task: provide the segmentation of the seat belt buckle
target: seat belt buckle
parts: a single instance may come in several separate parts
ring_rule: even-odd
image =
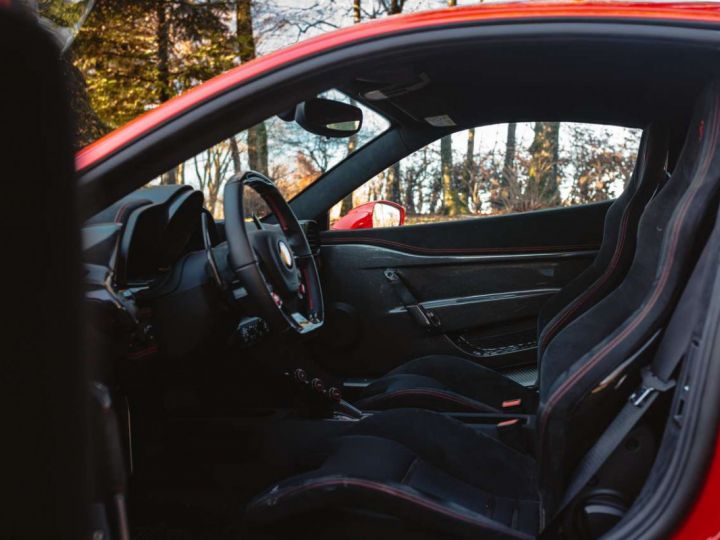
[[[650,367],[646,366],[641,371],[641,377],[642,381],[638,389],[630,396],[629,401],[638,408],[642,408],[649,397],[656,392],[664,392],[673,388],[676,384],[674,380],[666,381],[659,378],[651,371]]]

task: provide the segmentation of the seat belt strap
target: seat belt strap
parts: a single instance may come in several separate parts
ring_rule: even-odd
[[[630,397],[628,401],[598,440],[585,455],[575,471],[556,514],[557,516],[568,507],[595,475],[650,408],[659,394],[671,389],[675,386],[675,380],[661,380],[649,366],[642,369],[642,382],[638,388]],[[667,360],[666,367],[676,367],[685,355]]]
[[[441,325],[440,321],[436,314],[431,311],[425,309],[417,300],[397,270],[390,269],[386,269],[384,275],[395,291],[400,301],[411,316],[423,329],[430,331],[436,329],[440,329]]]

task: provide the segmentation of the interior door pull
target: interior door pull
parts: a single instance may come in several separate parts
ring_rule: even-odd
[[[441,323],[438,317],[433,311],[425,309],[418,301],[405,282],[402,277],[396,270],[390,269],[386,269],[384,272],[385,277],[392,286],[401,302],[414,320],[425,330],[430,331],[441,329]]]

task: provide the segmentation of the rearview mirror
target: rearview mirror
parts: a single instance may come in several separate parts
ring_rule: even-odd
[[[349,104],[324,98],[313,98],[297,105],[294,112],[294,120],[307,131],[322,136],[337,138],[348,137],[358,132],[362,125],[363,114],[360,108]]]
[[[366,203],[354,208],[336,222],[331,226],[331,230],[366,229],[371,228],[401,226],[405,223],[406,212],[405,208],[398,204],[388,201],[381,201],[375,201]]]

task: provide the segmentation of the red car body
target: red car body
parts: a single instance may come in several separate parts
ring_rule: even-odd
[[[398,210],[399,222],[397,225],[401,225],[405,224],[406,212],[405,208],[398,204],[387,200],[380,201],[373,201],[362,204],[354,208],[336,222],[330,227],[334,230],[361,229],[373,228],[374,224],[375,210],[378,205],[386,205]]]
[[[591,20],[596,19],[686,22],[716,25],[720,31],[720,4],[704,3],[597,2],[576,2],[508,3],[457,8],[395,16],[358,25],[316,37],[259,58],[216,77],[136,119],[78,152],[76,156],[76,169],[81,174],[165,123],[235,87],[242,85],[256,78],[307,57],[375,38],[417,30],[470,23],[533,20]],[[675,533],[675,538],[693,540],[720,540],[720,439],[717,439],[712,463],[707,472],[705,483],[682,525]]]

